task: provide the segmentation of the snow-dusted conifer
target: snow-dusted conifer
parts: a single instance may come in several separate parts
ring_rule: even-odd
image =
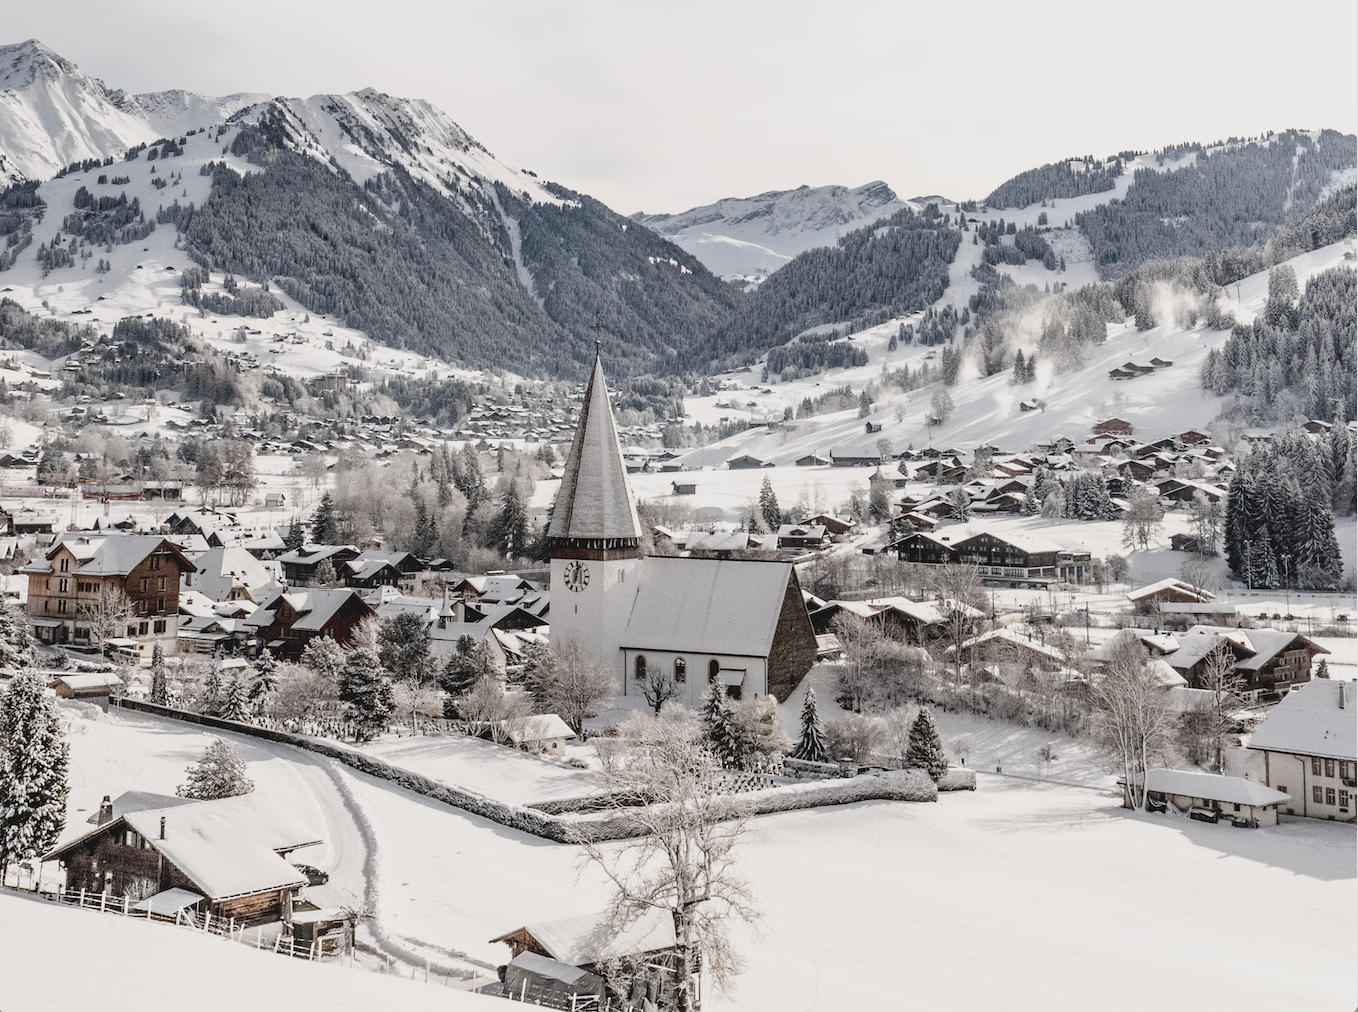
[[[224,719],[236,721],[243,721],[249,716],[249,693],[241,678],[233,678],[227,685],[220,708],[220,716]]]
[[[163,648],[158,641],[153,647],[152,658],[152,670],[150,696],[150,701],[165,706],[168,702],[168,681]]]
[[[222,691],[222,685],[220,673],[215,663],[205,676],[199,693],[198,708],[199,712],[206,715],[215,716],[220,712]]]
[[[53,846],[65,825],[69,748],[63,736],[55,704],[45,695],[46,683],[33,672],[23,672],[15,676],[0,699],[0,881],[7,864],[43,854]]]
[[[729,707],[720,683],[713,683],[705,697],[700,715],[704,739],[710,752],[722,766],[729,767],[735,760],[736,745]]]
[[[358,649],[350,653],[340,675],[339,699],[348,705],[349,718],[355,723],[357,739],[366,741],[383,732],[394,709],[393,689],[390,678],[381,665],[376,653],[368,649]]]
[[[264,703],[269,695],[277,689],[276,663],[271,652],[266,647],[255,661],[255,676],[249,687],[249,700],[258,712],[262,711]]]
[[[0,669],[21,670],[32,662],[32,646],[28,635],[26,623],[21,620],[17,621],[8,601],[0,596]]]
[[[791,754],[793,758],[813,762],[828,762],[828,757],[822,728],[818,715],[815,693],[813,688],[808,687],[801,714],[801,732],[798,744]]]
[[[906,767],[923,769],[935,781],[940,780],[948,771],[948,761],[931,709],[922,706],[911,728],[906,758]]]
[[[188,781],[177,788],[176,794],[181,797],[208,800],[226,798],[250,793],[254,788],[254,784],[246,775],[246,763],[237,757],[229,744],[221,739],[215,739],[207,748],[203,757],[196,765],[187,768]]]

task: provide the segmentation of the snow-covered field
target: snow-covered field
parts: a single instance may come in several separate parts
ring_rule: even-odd
[[[1123,811],[1106,787],[1069,785],[1108,782],[1079,742],[1061,742],[1048,784],[1020,764],[1049,734],[943,715],[944,740],[963,732],[974,735],[972,766],[1007,762],[1026,779],[982,775],[979,791],[945,794],[937,804],[870,803],[762,817],[744,850],[743,865],[764,916],[758,933],[736,932],[750,965],[734,993],[707,1006],[776,1012],[897,1007],[905,1003],[933,1009],[1344,1009],[1353,1007],[1352,943],[1358,928],[1353,828],[1291,819],[1275,829],[1249,831]],[[230,736],[262,791],[284,792],[324,813],[331,854],[305,860],[331,869],[333,889],[354,886],[378,906],[374,941],[410,969],[429,957],[434,967],[489,976],[508,953],[487,940],[526,922],[598,909],[607,893],[599,873],[579,866],[575,849],[536,839],[285,746]],[[58,999],[47,993],[50,981],[25,978],[20,989],[6,983],[5,1010],[74,1008],[108,980],[124,979],[132,950],[147,951],[146,931],[161,931],[155,950],[196,973],[167,972],[127,1008],[162,1007],[187,979],[221,981],[221,997],[194,999],[204,1009],[239,1007],[235,980],[252,979],[300,1009],[412,1007],[472,1000],[423,984],[396,984],[356,970],[301,966],[189,933],[43,906],[16,916],[17,898],[0,898],[0,949],[14,965],[31,965],[39,953],[75,945],[90,956],[64,964]],[[210,737],[198,728],[144,715],[125,714],[116,721],[84,721],[72,738],[76,809],[132,786],[169,792]],[[1281,938],[1307,938],[1308,971],[1251,954],[1235,924],[1254,925]]]

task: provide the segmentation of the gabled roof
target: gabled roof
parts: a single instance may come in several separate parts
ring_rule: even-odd
[[[274,596],[244,620],[246,625],[260,627],[271,624],[281,602],[285,602],[298,616],[292,625],[293,629],[307,631],[320,631],[331,618],[352,598],[357,599],[364,609],[372,610],[352,589],[295,589]]]
[[[641,528],[626,480],[626,474],[600,359],[597,355],[585,394],[576,431],[552,514],[548,535],[553,538],[592,539],[640,539]]]
[[[583,915],[529,924],[520,929],[491,940],[492,943],[510,940],[512,936],[528,933],[554,959],[572,966],[594,964],[605,960],[671,949],[676,943],[673,919],[668,912],[652,908],[621,929],[613,926],[611,917],[603,913]]]
[[[126,575],[150,555],[163,545],[179,560],[182,571],[195,572],[197,568],[174,543],[159,535],[104,534],[91,536],[88,532],[67,532],[60,535],[44,554],[49,562],[63,547],[76,559],[78,572],[83,575]]]
[[[1203,772],[1166,769],[1150,769],[1145,776],[1147,791],[1227,803],[1257,806],[1273,805],[1291,800],[1291,796],[1255,781]]]
[[[623,648],[679,651],[757,657],[769,654],[786,592],[793,574],[792,565],[786,562],[658,557],[649,557],[641,575],[621,644]]]
[[[1214,595],[1206,590],[1196,589],[1190,584],[1175,578],[1168,578],[1149,584],[1130,592],[1126,595],[1129,600],[1135,601],[1152,596],[1160,591],[1171,590],[1190,596],[1201,602],[1209,602],[1214,600]]]
[[[308,880],[277,853],[322,842],[321,834],[299,818],[288,804],[264,795],[248,794],[232,798],[183,804],[177,799],[165,807],[131,811],[62,845],[44,858],[51,861],[85,839],[123,823],[137,832],[214,901],[272,890],[306,885]],[[165,839],[159,838],[162,817],[166,826]]]
[[[1289,692],[1269,713],[1247,745],[1253,749],[1358,761],[1358,694],[1355,683],[1326,679],[1312,679]]]

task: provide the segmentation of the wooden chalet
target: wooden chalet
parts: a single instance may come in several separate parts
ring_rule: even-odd
[[[310,640],[319,637],[331,638],[344,645],[352,644],[354,628],[375,612],[353,589],[295,589],[274,595],[244,620],[244,625],[254,631],[257,649],[266,647],[281,659],[298,660]]]
[[[323,562],[329,562],[338,580],[342,565],[357,558],[360,553],[354,545],[323,545],[309,544],[280,556],[278,560],[283,566],[285,580],[290,586],[313,587],[318,585],[318,570]]]
[[[796,466],[800,467],[817,466],[827,466],[831,464],[830,460],[813,453],[799,458],[794,462]]]
[[[1096,423],[1093,427],[1093,432],[1097,435],[1132,435],[1135,427],[1129,422],[1116,417]]]
[[[618,930],[605,913],[592,914],[532,923],[490,940],[492,944],[503,943],[509,946],[514,958],[528,951],[576,968],[592,972],[611,962],[628,961],[639,963],[656,962],[675,950],[676,940],[673,919],[666,911],[654,909],[639,917],[626,927]]]
[[[767,464],[758,458],[747,454],[736,457],[727,461],[727,466],[729,470],[748,469],[757,469],[772,465]]]
[[[180,906],[247,925],[291,920],[292,899],[307,883],[306,877],[287,860],[293,851],[324,842],[320,833],[286,806],[252,794],[207,802],[131,791],[101,808],[94,828],[43,856],[43,862],[57,860],[65,870],[67,889],[108,895],[116,902],[141,902],[177,889]]]

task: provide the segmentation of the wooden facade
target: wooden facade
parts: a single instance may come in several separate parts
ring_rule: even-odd
[[[98,638],[91,633],[92,614],[106,586],[119,589],[131,600],[133,613],[126,625],[114,634],[146,643],[159,641],[167,653],[175,652],[181,574],[196,572],[196,567],[170,540],[144,538],[147,549],[137,562],[132,557],[142,553],[117,543],[127,536],[113,535],[103,539],[110,543],[99,547],[93,558],[77,556],[78,542],[62,541],[48,552],[44,561],[32,563],[23,570],[28,576],[27,613],[39,642],[95,645]],[[125,556],[126,572],[109,572],[123,566],[101,564],[104,551]]]

